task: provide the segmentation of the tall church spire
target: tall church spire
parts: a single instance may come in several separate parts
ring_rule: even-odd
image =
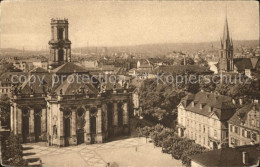
[[[227,8],[226,11],[226,16],[225,21],[223,34],[223,38],[221,40],[220,58],[219,62],[220,64],[220,71],[227,71],[225,72],[233,71],[233,43],[231,37],[229,33],[229,29],[227,15]]]

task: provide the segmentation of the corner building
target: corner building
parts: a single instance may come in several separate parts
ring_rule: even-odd
[[[193,140],[198,144],[210,149],[216,149],[228,146],[228,137],[229,139],[228,130],[228,122],[229,118],[233,115],[235,111],[235,107],[230,97],[216,94],[212,93],[203,92],[199,92],[196,94],[189,94],[181,100],[181,102],[178,106],[178,126],[177,124],[178,132],[179,137],[185,137],[191,140]]]

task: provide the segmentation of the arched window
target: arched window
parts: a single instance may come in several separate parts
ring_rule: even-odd
[[[59,41],[61,39],[63,39],[63,33],[64,29],[62,28],[58,28],[58,37]]]

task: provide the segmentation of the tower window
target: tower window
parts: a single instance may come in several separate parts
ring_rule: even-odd
[[[58,39],[63,39],[63,30],[64,32],[63,28],[59,28],[58,31]]]

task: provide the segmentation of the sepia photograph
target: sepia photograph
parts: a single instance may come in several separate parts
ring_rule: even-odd
[[[260,68],[259,27],[259,2],[251,0],[210,1],[146,0],[26,0],[2,0],[0,4],[0,166],[13,167],[137,167],[193,167],[260,166]]]

